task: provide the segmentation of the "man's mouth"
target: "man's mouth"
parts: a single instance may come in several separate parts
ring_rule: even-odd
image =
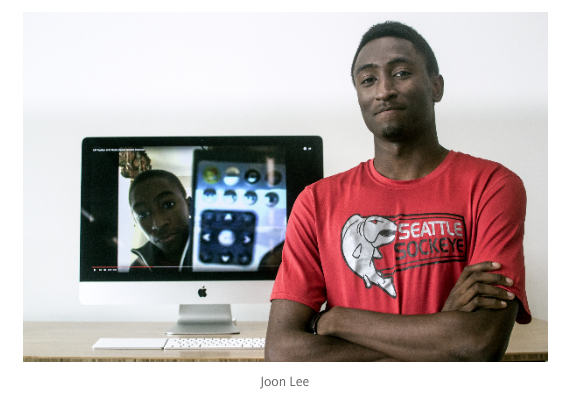
[[[172,234],[168,234],[158,237],[156,240],[157,243],[167,243],[175,239],[177,235],[176,233],[170,233]]]
[[[398,106],[387,106],[385,107],[380,107],[376,109],[375,115],[381,114],[396,110],[401,110],[402,108]]]

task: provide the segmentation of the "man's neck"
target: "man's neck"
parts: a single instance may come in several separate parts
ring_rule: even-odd
[[[425,142],[383,142],[375,138],[375,157],[373,164],[376,170],[385,177],[394,180],[412,180],[425,177],[438,167],[446,157],[449,152],[446,148],[442,147],[436,139]]]

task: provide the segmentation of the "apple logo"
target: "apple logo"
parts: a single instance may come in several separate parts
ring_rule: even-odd
[[[206,297],[207,295],[206,289],[204,285],[202,288],[198,290],[198,293],[199,297]]]

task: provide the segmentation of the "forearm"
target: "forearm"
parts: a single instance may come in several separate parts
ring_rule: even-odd
[[[482,310],[474,312],[444,312],[426,315],[401,315],[377,313],[368,311],[336,307],[324,314],[318,323],[318,330],[321,334],[337,337],[379,352],[394,359],[410,361],[500,360],[504,354],[518,307],[518,303],[512,302],[504,311]],[[506,323],[502,326],[493,326],[492,323]]]
[[[275,300],[272,305],[267,332],[265,350],[265,361],[367,361],[392,360],[382,353],[342,339],[330,336],[315,335],[308,332],[308,325],[312,317],[317,312],[302,304],[287,300]]]
[[[392,361],[395,360],[377,351],[348,341],[343,339],[330,336],[316,335],[304,332],[289,332],[284,334],[280,334],[269,338],[265,350],[265,361],[306,361],[310,362],[315,361],[325,362],[336,361]]]

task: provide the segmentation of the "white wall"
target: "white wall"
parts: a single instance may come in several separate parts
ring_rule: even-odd
[[[377,13],[315,14],[24,14],[24,256],[23,320],[176,320],[177,306],[83,306],[78,302],[80,198],[80,144],[85,136],[304,134],[320,135],[324,138],[325,175],[333,175],[373,156],[372,137],[363,124],[349,76],[350,63],[362,34],[373,24],[389,19],[399,20],[415,27],[429,41],[437,56],[446,85],[443,101],[436,106],[439,137],[445,147],[501,162],[523,178],[529,196],[525,244],[528,298],[534,318],[548,319],[548,37],[547,14],[383,14]],[[269,304],[233,307],[235,317],[241,320],[267,320]]]

